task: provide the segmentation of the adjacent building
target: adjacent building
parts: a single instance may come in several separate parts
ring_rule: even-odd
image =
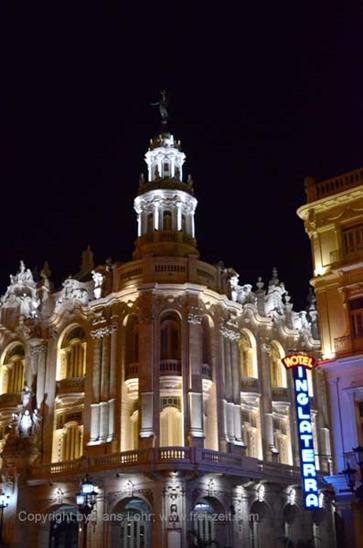
[[[282,365],[281,358],[293,350],[320,357],[317,312],[313,296],[306,311],[295,312],[289,294],[274,268],[269,283],[241,284],[233,268],[205,263],[198,254],[194,216],[197,205],[192,178],[183,176],[184,153],[172,134],[166,130],[151,140],[146,156],[147,178],[141,177],[134,207],[137,219],[137,234],[132,261],[95,266],[90,248],[83,253],[80,273],[66,279],[60,289],[53,289],[47,264],[37,280],[22,262],[0,303],[0,419],[2,458],[2,488],[8,505],[4,510],[3,538],[12,546],[64,547],[81,545],[132,548],[196,546],[199,541],[222,547],[291,546],[299,541],[319,547],[334,547],[334,524],[331,489],[320,478],[330,472],[331,459],[329,418],[325,379],[321,368],[308,374],[316,464],[319,471],[320,508],[308,512],[302,507],[299,453],[291,374]],[[87,529],[82,522],[75,499],[86,473],[96,486],[96,501]],[[329,341],[346,333],[333,331]],[[323,352],[333,351],[328,344]]]
[[[305,182],[307,198],[307,204],[299,208],[298,214],[304,221],[305,229],[310,237],[313,261],[314,275],[312,281],[315,291],[319,315],[322,352],[320,368],[325,374],[329,389],[330,412],[333,437],[333,448],[335,476],[329,479],[335,486],[339,513],[345,521],[345,535],[348,539],[347,545],[363,546],[363,506],[349,490],[342,475],[337,475],[349,466],[357,468],[352,449],[363,445],[363,168],[323,181],[307,178]]]

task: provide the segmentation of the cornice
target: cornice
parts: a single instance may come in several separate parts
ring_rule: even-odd
[[[314,210],[319,213],[326,211],[335,207],[343,206],[351,202],[363,197],[363,185],[359,185],[361,186],[351,188],[337,194],[323,198],[299,207],[296,212],[299,217],[305,221],[306,220],[310,210]]]

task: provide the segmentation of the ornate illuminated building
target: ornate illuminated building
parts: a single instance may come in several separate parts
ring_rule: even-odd
[[[240,285],[236,271],[221,264],[213,265],[200,260],[195,237],[194,216],[197,204],[191,178],[183,178],[184,154],[174,136],[165,131],[152,140],[145,157],[148,169],[147,179],[141,178],[134,204],[138,226],[133,259],[126,263],[109,263],[95,267],[90,249],[83,253],[81,272],[65,280],[61,289],[54,290],[46,267],[37,280],[22,262],[1,301],[0,342],[1,346],[0,415],[2,438],[2,487],[9,501],[4,511],[4,537],[12,546],[75,547],[83,541],[84,524],[77,524],[76,494],[86,473],[97,486],[97,499],[87,537],[88,545],[133,548],[194,546],[197,538],[221,547],[276,547],[313,539],[317,547],[333,547],[332,495],[320,480],[320,510],[308,511],[302,509],[296,423],[291,376],[280,361],[291,349],[319,356],[320,345],[315,304],[312,296],[307,311],[295,312],[289,296],[275,269],[266,287],[260,278],[255,289],[249,284]],[[314,370],[308,374],[316,463],[321,475],[330,472],[330,433],[323,372]],[[34,525],[34,516],[42,516],[43,521]]]
[[[356,469],[353,448],[363,445],[363,169],[359,169],[328,180],[318,181],[308,177],[305,182],[307,198],[307,204],[299,208],[298,214],[304,221],[306,231],[310,237],[313,261],[314,275],[312,282],[315,290],[320,323],[322,354],[321,369],[326,375],[329,394],[335,475],[330,478],[335,488],[340,515],[346,520],[345,533],[348,538],[347,546],[363,546],[363,531],[362,506],[358,504],[357,499],[349,490],[341,472],[349,465]],[[352,526],[352,515],[350,511],[352,503],[355,526]],[[355,539],[351,535],[355,528]]]

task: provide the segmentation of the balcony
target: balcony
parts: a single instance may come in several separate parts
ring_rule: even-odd
[[[272,390],[272,399],[273,401],[282,402],[288,402],[289,400],[289,395],[288,388],[284,387],[273,387]]]
[[[172,359],[165,359],[160,361],[160,375],[171,376],[181,376],[181,362],[180,360]]]
[[[44,480],[64,478],[77,475],[81,476],[87,473],[93,474],[110,470],[118,470],[126,472],[145,472],[148,466],[152,469],[162,470],[187,469],[193,470],[198,469],[207,471],[223,473],[227,471],[238,476],[261,477],[259,470],[259,463],[256,459],[237,454],[227,453],[193,447],[161,447],[130,451],[92,457],[82,457],[76,460],[54,463],[34,465],[30,471],[30,482]]]
[[[138,378],[138,372],[139,366],[138,362],[134,362],[136,363],[131,363],[126,366],[125,377],[126,380],[135,379],[133,378]]]
[[[242,377],[241,380],[241,392],[245,392],[258,393],[259,391],[259,382],[257,378],[251,377]]]
[[[57,391],[57,395],[63,395],[77,393],[84,393],[84,387],[85,381],[84,377],[74,377],[72,378],[67,378],[57,381],[56,385]]]
[[[341,263],[350,263],[352,262],[363,261],[363,246],[358,246],[354,248],[349,248],[345,250],[335,250],[330,253],[330,264],[325,266],[340,264]]]
[[[351,188],[357,187],[363,184],[363,169],[360,168],[337,177],[321,181],[317,181],[312,178],[305,178],[305,189],[307,197],[307,202],[310,203],[323,198],[337,194]]]
[[[21,402],[21,392],[16,392],[14,393],[5,393],[0,395],[0,408],[16,408]]]
[[[335,351],[337,356],[343,356],[363,352],[363,335],[354,337],[350,335],[339,337],[334,339],[334,343]]]

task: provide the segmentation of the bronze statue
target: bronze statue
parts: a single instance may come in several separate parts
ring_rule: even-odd
[[[161,118],[161,122],[163,126],[167,125],[168,119],[168,112],[167,107],[168,105],[166,97],[166,93],[165,90],[160,90],[160,95],[161,97],[159,101],[154,103],[151,103],[151,106],[157,106],[159,107],[159,111]]]

